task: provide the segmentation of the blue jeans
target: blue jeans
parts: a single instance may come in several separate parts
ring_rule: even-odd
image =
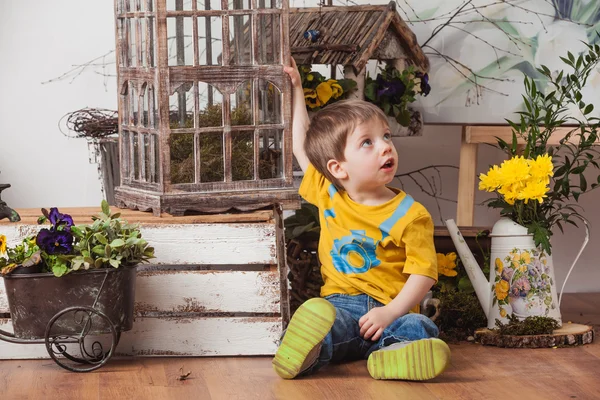
[[[338,362],[362,359],[367,359],[372,352],[397,342],[418,340],[438,336],[439,331],[434,322],[424,315],[415,313],[407,314],[397,319],[384,330],[382,335],[377,341],[365,340],[360,336],[359,319],[374,307],[380,307],[384,305],[366,294],[354,295],[335,294],[325,297],[336,308],[336,319],[330,331],[324,339],[319,356],[316,362],[300,375],[305,375],[313,373],[331,362]]]

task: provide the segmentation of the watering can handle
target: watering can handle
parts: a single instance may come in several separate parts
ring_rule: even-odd
[[[590,233],[589,225],[586,219],[582,217],[578,216],[585,224],[586,231],[586,235],[581,247],[568,272],[566,276],[562,286],[559,294],[558,309],[560,310],[561,301],[565,285],[575,265],[589,241]]]

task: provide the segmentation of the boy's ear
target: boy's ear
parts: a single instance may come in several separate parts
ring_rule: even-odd
[[[347,173],[343,167],[340,162],[334,159],[332,159],[328,161],[327,166],[328,171],[330,172],[332,176],[341,181],[347,178],[348,174]]]

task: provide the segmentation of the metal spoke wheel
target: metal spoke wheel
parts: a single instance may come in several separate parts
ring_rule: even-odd
[[[115,327],[110,319],[102,312],[91,307],[83,306],[73,306],[65,309],[56,314],[47,324],[45,334],[45,344],[50,357],[61,367],[73,372],[88,372],[100,368],[110,359],[114,352],[120,338],[120,332]],[[101,334],[105,338],[110,334],[110,347],[98,338]],[[104,352],[105,345],[109,350]]]

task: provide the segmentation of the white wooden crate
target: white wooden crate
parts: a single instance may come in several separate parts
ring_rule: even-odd
[[[175,217],[169,216],[161,218],[136,211],[122,210],[122,217],[130,222],[140,222],[143,237],[156,249],[153,264],[138,267],[135,301],[135,321],[132,330],[122,334],[117,351],[119,355],[213,356],[218,355],[273,355],[284,324],[289,316],[283,231],[280,209],[243,214]],[[40,228],[34,221],[41,212],[35,210],[19,210],[23,220],[15,225],[0,220],[0,233],[6,234],[9,246],[18,243],[23,237]],[[44,345],[12,344],[0,340],[0,359],[23,358],[49,358]],[[73,217],[76,224],[91,222],[89,217],[99,211],[94,208],[60,209]],[[0,314],[8,315],[9,311],[3,280],[0,279]],[[10,318],[0,318],[0,329],[11,332],[12,327]]]

